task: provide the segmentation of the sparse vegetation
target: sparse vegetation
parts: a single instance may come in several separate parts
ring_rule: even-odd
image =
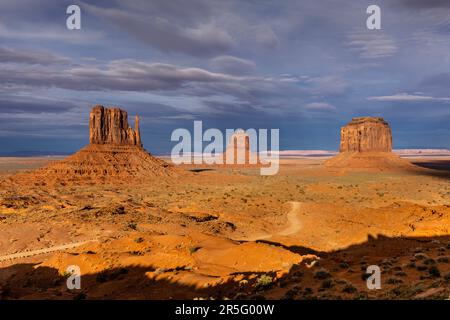
[[[273,282],[273,278],[271,276],[267,275],[261,275],[257,280],[255,286],[256,289],[266,289],[272,286]]]
[[[326,279],[330,277],[331,277],[329,271],[323,268],[322,268],[318,270],[314,273],[314,278],[317,279]]]
[[[133,222],[132,222],[128,224],[128,228],[132,229],[133,230],[137,230],[137,224]]]
[[[138,237],[134,239],[134,242],[139,243],[141,243],[145,240],[141,237]]]
[[[202,248],[199,246],[190,246],[188,249],[190,254],[192,254],[196,252],[200,249]]]
[[[435,266],[431,266],[429,269],[429,274],[433,277],[441,277],[441,274],[439,269]]]

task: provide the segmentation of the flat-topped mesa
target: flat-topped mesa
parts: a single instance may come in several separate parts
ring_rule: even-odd
[[[390,126],[383,118],[373,117],[359,117],[357,118],[353,118],[352,121],[345,126],[341,128],[341,133],[340,152],[392,152],[392,134]]]
[[[139,128],[139,119],[136,115],[135,122],[135,129],[131,128],[128,123],[128,116],[127,112],[118,108],[106,108],[100,105],[96,105],[90,112],[90,122],[89,126],[90,130],[90,144],[102,144],[125,145],[132,145],[142,147],[142,145]]]

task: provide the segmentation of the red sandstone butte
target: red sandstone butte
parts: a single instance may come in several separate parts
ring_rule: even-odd
[[[345,126],[341,128],[341,133],[340,152],[392,152],[392,135],[390,126],[383,118],[371,117],[359,117],[357,118],[353,118],[352,121]]]
[[[90,114],[90,121],[89,125],[90,133],[90,144],[133,145],[142,147],[139,128],[139,117],[135,116],[135,129],[133,130],[128,124],[128,116],[127,112],[118,108],[113,108],[107,109],[100,105],[96,105],[92,110]]]

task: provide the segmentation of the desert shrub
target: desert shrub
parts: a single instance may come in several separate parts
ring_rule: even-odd
[[[62,273],[62,277],[64,278],[68,278],[73,274],[71,272],[65,271]]]
[[[431,266],[429,269],[429,274],[434,277],[440,277],[441,275],[439,269],[435,266]]]
[[[195,253],[197,251],[202,247],[199,246],[190,246],[188,249],[191,254]]]
[[[314,278],[319,279],[326,279],[330,277],[331,276],[329,272],[325,269],[323,269],[323,268],[319,270],[314,273]]]
[[[404,282],[400,279],[396,278],[389,278],[387,281],[388,284],[399,284]]]
[[[373,274],[365,272],[363,273],[362,273],[361,277],[363,281],[365,281]]]
[[[141,237],[138,237],[134,239],[134,242],[139,243],[141,243],[145,240]]]
[[[346,293],[353,293],[357,291],[357,289],[351,284],[346,284],[343,289],[342,291]]]
[[[333,281],[329,279],[325,280],[324,280],[321,285],[321,288],[326,289],[332,288],[333,286]]]
[[[257,280],[255,287],[258,289],[265,289],[270,287],[273,283],[273,279],[271,276],[267,275],[261,275]]]

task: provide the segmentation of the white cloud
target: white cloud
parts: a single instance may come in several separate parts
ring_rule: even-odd
[[[223,55],[215,58],[210,61],[210,64],[213,68],[226,73],[237,74],[247,74],[255,72],[256,65],[254,62],[249,60],[227,55]]]
[[[60,25],[51,24],[37,28],[35,25],[23,23],[18,27],[10,27],[0,22],[0,38],[17,40],[36,41],[36,42],[43,41],[59,41],[67,43],[72,43],[81,44],[97,42],[104,36],[103,33],[93,30],[86,29],[77,30],[77,32],[72,32],[64,27],[63,29]]]
[[[0,46],[0,63],[14,63],[37,64],[45,65],[58,64],[69,64],[71,63],[70,59],[50,52],[30,50],[12,48]]]
[[[374,59],[392,56],[397,52],[397,47],[396,43],[392,37],[384,33],[378,32],[372,32],[353,32],[348,35],[349,42],[348,43],[350,50],[357,52],[361,58],[370,59]]]
[[[305,109],[317,111],[327,111],[336,110],[336,107],[331,104],[324,102],[313,102],[305,105]]]
[[[436,97],[428,96],[413,94],[401,93],[399,93],[394,95],[388,96],[377,96],[369,97],[366,99],[375,101],[396,102],[419,102],[423,101],[442,102],[450,102],[450,98],[444,97]]]

